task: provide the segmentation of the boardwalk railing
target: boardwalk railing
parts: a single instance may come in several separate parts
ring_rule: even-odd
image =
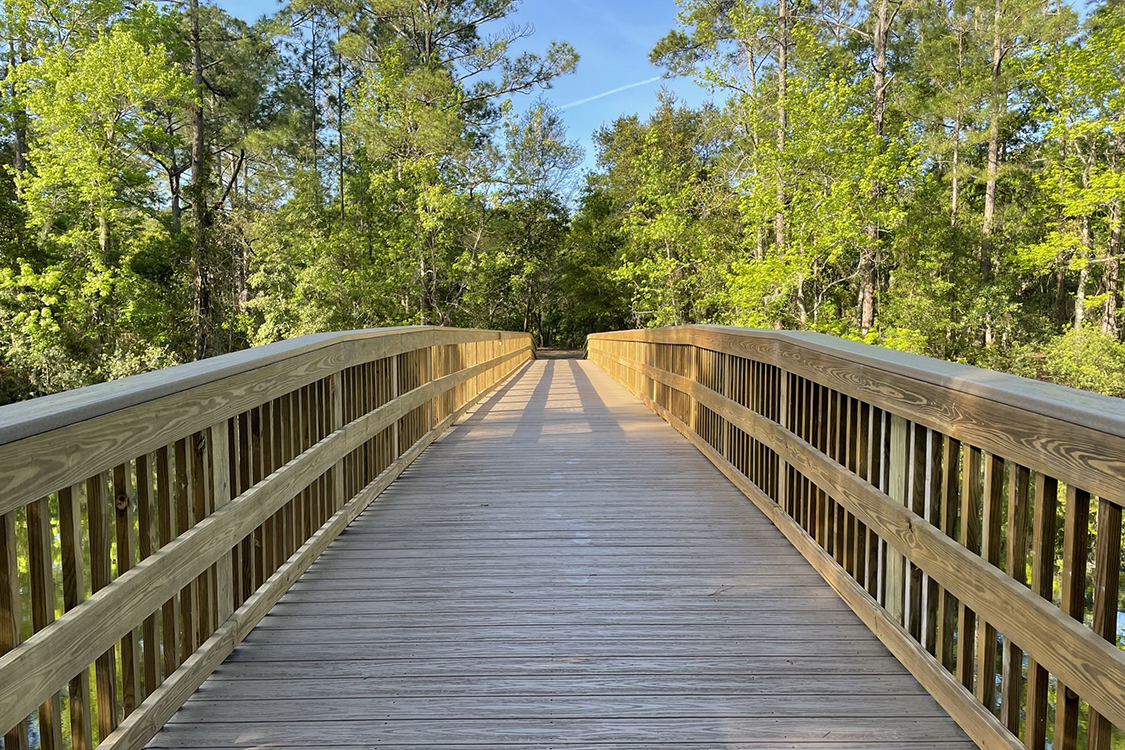
[[[1125,720],[1125,657],[1118,632],[1125,467],[1125,411],[1120,400],[814,334],[691,326],[595,335],[588,340],[588,356],[689,438],[777,525],[899,659],[982,748],[1041,748],[1105,750],[1120,746]]]
[[[6,750],[28,747],[30,732],[45,749],[140,748],[220,663],[318,555],[413,459],[466,409],[534,355],[529,335],[424,327],[313,335],[0,409],[0,725]]]

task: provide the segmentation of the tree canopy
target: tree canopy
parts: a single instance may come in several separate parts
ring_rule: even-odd
[[[714,93],[711,104],[693,108],[665,92],[653,113],[618,117],[594,136],[597,168],[581,176],[582,155],[547,95],[553,81],[576,70],[579,53],[566,41],[544,41],[511,20],[519,0],[295,0],[253,25],[203,1],[1,0],[0,19],[6,66],[0,119],[0,402],[33,396],[316,331],[421,323],[528,330],[543,346],[580,346],[587,332],[625,327],[707,323],[814,330],[1121,395],[1125,390],[1120,270],[1125,167],[1125,4],[1112,0],[1082,8],[1023,0],[976,4],[953,0],[681,0],[678,24],[652,48],[651,62]]]

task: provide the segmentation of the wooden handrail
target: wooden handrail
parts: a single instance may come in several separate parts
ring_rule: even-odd
[[[44,748],[63,748],[66,734],[73,748],[141,748],[331,541],[459,415],[534,355],[528,334],[416,327],[312,336],[0,409],[0,692],[0,726],[6,727],[5,748],[27,747],[31,712]],[[20,586],[17,539],[26,536],[30,586]],[[60,552],[61,567],[53,565],[52,546]]]
[[[686,435],[768,515],[981,747],[1046,747],[1052,675],[1057,678],[1055,748],[1074,747],[1085,700],[1090,748],[1109,750],[1113,725],[1125,727],[1125,653],[1115,645],[1121,546],[1121,502],[1125,495],[1125,408],[1120,400],[814,334],[692,326],[590,336],[589,356]],[[1094,513],[1094,560],[1087,561],[1089,522]],[[1064,542],[1061,566],[1054,564],[1059,532]],[[1092,591],[1093,605],[1086,613],[1086,591]]]

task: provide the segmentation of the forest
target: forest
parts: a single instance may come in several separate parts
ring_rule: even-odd
[[[654,112],[611,119],[595,137],[597,169],[581,175],[582,150],[568,137],[562,113],[548,98],[552,81],[577,69],[581,49],[511,21],[519,0],[294,0],[252,25],[202,0],[2,0],[0,45],[6,66],[0,121],[0,404],[313,332],[413,323],[529,330],[541,346],[580,346],[590,331],[695,323],[812,330],[1125,396],[1121,262],[1125,159],[1125,2],[1110,0],[1080,7],[1053,0],[680,0],[679,22],[653,47],[650,59],[670,77],[688,77],[712,93],[711,104],[691,108],[668,93]]]

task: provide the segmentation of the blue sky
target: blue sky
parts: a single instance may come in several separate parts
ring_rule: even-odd
[[[661,80],[661,70],[648,64],[648,55],[655,42],[674,27],[677,10],[675,0],[616,0],[609,2],[594,0],[524,0],[517,13],[507,19],[512,23],[533,25],[535,32],[525,44],[526,50],[543,51],[550,40],[567,41],[575,47],[581,57],[576,74],[559,79],[545,95],[556,106],[563,107],[570,138],[577,141],[586,151],[585,169],[593,169],[596,155],[590,138],[596,130],[622,115],[635,114],[646,115],[655,108],[660,87],[664,85],[693,106],[709,98],[706,92],[689,80]],[[250,21],[279,8],[277,0],[217,0],[228,11]],[[520,108],[534,101],[534,96],[516,96],[513,102]]]

